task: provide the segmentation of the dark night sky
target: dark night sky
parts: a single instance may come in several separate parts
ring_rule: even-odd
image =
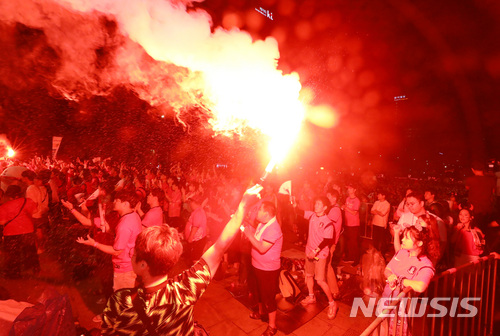
[[[278,67],[286,72],[298,71],[302,85],[315,91],[315,103],[332,105],[339,117],[338,125],[331,129],[322,129],[307,123],[308,136],[296,153],[304,159],[321,164],[330,162],[334,167],[346,162],[353,167],[366,167],[368,161],[381,171],[395,165],[424,167],[421,162],[460,162],[466,164],[471,159],[500,158],[499,111],[500,45],[497,41],[500,34],[500,5],[495,1],[413,1],[391,0],[369,1],[214,0],[195,5],[205,9],[212,15],[214,26],[236,27],[251,33],[255,40],[270,35],[278,39],[281,56]],[[126,141],[140,136],[148,145],[173,146],[178,152],[186,148],[187,139],[199,136],[194,126],[188,134],[168,120],[160,121],[147,113],[149,105],[141,100],[128,88],[113,88],[105,98],[89,97],[78,103],[65,100],[53,87],[54,74],[62,67],[58,48],[49,42],[43,28],[2,20],[0,24],[0,41],[4,46],[0,52],[0,118],[0,132],[27,144],[44,143],[37,138],[47,138],[56,133],[65,135],[68,149],[81,148],[85,155],[97,147],[101,152],[110,138]],[[114,50],[107,41],[105,46],[96,46],[96,63],[104,70]],[[396,110],[393,97],[405,94],[409,98]],[[271,21],[255,11],[255,7],[269,10],[274,14]],[[111,20],[103,24],[109,32],[117,29]],[[117,128],[125,119],[129,129]],[[99,141],[93,135],[97,132],[104,136]]]

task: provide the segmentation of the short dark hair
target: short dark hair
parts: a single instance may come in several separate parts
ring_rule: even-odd
[[[262,208],[264,212],[268,213],[271,217],[274,217],[276,214],[276,209],[275,205],[271,202],[267,201],[265,201],[261,204],[261,208]]]
[[[24,170],[26,171],[23,171],[21,175],[22,177],[26,177],[28,180],[33,181],[36,177],[36,173],[34,171],[28,170]]]
[[[127,190],[122,190],[117,192],[115,196],[115,200],[118,199],[122,201],[123,202],[128,202],[131,208],[135,208],[139,200],[137,194],[134,192]]]
[[[39,171],[36,178],[42,181],[43,185],[44,184],[50,183],[49,182],[51,175],[51,171],[47,169],[42,169],[44,170]]]
[[[408,198],[413,197],[411,198],[415,198],[420,202],[421,202],[425,201],[424,194],[421,192],[412,191],[407,197]]]
[[[154,197],[158,197],[157,198],[160,203],[164,201],[165,196],[163,190],[162,190],[158,188],[154,188],[150,190],[150,192]]]
[[[326,193],[326,194],[330,194],[334,197],[338,199],[340,196],[340,192],[339,194],[338,190],[332,189],[330,191],[329,189]]]
[[[188,198],[188,202],[197,204],[198,205],[202,205],[203,201],[203,199],[201,195],[193,195],[192,197]]]
[[[314,202],[319,201],[321,201],[324,207],[325,206],[329,206],[330,204],[329,200],[326,197],[322,196],[318,196],[314,198]]]
[[[166,225],[162,225],[160,226],[155,226],[144,229],[136,238],[135,251],[136,261],[145,261],[149,267],[149,271],[152,276],[166,275],[178,261],[183,251],[183,247],[177,230]]]
[[[436,196],[437,194],[437,192],[435,188],[433,187],[429,187],[425,189],[425,192],[427,192],[427,191],[431,193],[432,195]]]

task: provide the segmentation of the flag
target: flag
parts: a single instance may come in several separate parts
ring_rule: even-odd
[[[281,194],[290,195],[291,197],[292,191],[292,181],[290,180],[286,181],[280,186],[278,193]]]
[[[53,136],[52,143],[52,159],[55,160],[62,140],[62,137]]]

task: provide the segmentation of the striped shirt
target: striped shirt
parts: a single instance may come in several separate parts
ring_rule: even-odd
[[[209,265],[202,259],[189,269],[157,286],[149,288],[142,288],[124,289],[116,291],[109,300],[103,314],[103,321],[101,329],[102,335],[125,335],[129,336],[144,335],[150,335],[133,305],[133,298],[137,296],[145,310],[147,316],[157,334],[170,336],[177,335],[193,335],[194,326],[193,313],[194,305],[206,289],[210,281]]]

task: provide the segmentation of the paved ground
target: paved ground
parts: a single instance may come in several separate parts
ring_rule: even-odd
[[[233,297],[225,288],[228,285],[235,279],[230,277],[222,281],[215,282],[210,285],[207,291],[198,303],[195,309],[195,318],[209,331],[210,335],[216,336],[229,335],[247,335],[258,336],[267,328],[267,324],[259,321],[253,320],[248,317],[250,311]],[[351,307],[339,302],[340,309],[335,320],[328,320],[327,315],[327,308],[310,321],[288,335],[297,336],[346,335],[358,335],[368,326],[372,319],[361,317],[353,318],[349,317]],[[283,333],[278,331],[278,335],[286,335]]]
[[[64,251],[60,251],[58,255],[46,253],[40,255],[42,271],[39,277],[34,277],[27,273],[22,278],[17,280],[1,279],[0,285],[6,288],[13,300],[35,303],[42,292],[47,288],[52,287],[62,294],[68,294],[73,311],[74,318],[84,327],[88,329],[99,327],[97,323],[92,322],[92,318],[103,309],[104,304],[96,304],[100,296],[96,290],[99,286],[95,278],[91,277],[81,280],[75,280],[63,266],[65,258]],[[229,275],[222,281],[213,281],[195,308],[195,319],[205,327],[212,336],[260,335],[266,328],[268,324],[248,318],[249,310],[232,296],[225,288],[232,282],[236,280],[236,276]],[[340,302],[340,309],[336,319],[332,321],[327,319],[326,309],[311,320],[294,331],[291,335],[358,335],[370,323],[371,319],[361,317],[353,318],[349,317],[350,307]],[[285,335],[280,331],[277,335]]]

